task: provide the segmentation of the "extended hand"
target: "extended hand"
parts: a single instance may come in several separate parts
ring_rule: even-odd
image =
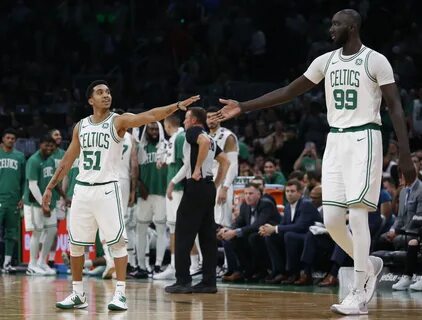
[[[194,96],[193,96],[185,100],[178,102],[178,108],[184,111],[186,111],[187,107],[192,104],[199,100],[200,100],[200,96],[198,95]]]
[[[229,99],[230,100],[223,99],[219,99],[219,100],[223,105],[224,103],[224,107],[215,113],[211,115],[211,120],[218,121],[224,121],[237,116],[241,113],[241,110],[240,105],[238,101]]]

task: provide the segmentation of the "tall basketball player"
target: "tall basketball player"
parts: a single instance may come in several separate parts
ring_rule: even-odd
[[[379,195],[382,171],[382,152],[380,106],[382,97],[384,97],[400,146],[400,167],[407,185],[415,180],[415,171],[411,160],[408,140],[401,102],[395,82],[391,65],[383,55],[363,45],[360,38],[361,16],[353,9],[344,9],[333,15],[330,36],[339,49],[329,52],[315,59],[304,74],[288,85],[250,101],[242,102],[220,99],[226,105],[214,117],[219,120],[225,120],[238,115],[243,112],[267,108],[285,103],[311,89],[325,78],[325,92],[328,122],[331,128],[328,137],[322,167],[322,179],[324,222],[331,236],[354,260],[354,278],[353,287],[348,296],[339,304],[335,304],[331,307],[332,311],[347,315],[368,314],[367,304],[374,293],[378,275],[382,268],[382,260],[369,256],[370,238],[368,223],[368,210],[376,209]],[[349,211],[349,222],[352,233],[347,229],[345,216],[347,207]]]

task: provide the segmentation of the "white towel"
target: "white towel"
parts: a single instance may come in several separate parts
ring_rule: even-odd
[[[164,132],[163,128],[160,122],[157,121],[158,126],[159,130],[159,141],[157,145],[156,160],[157,163],[161,162],[162,163],[165,156],[165,153],[167,142],[165,139]],[[145,150],[146,147],[148,143],[146,136],[146,126],[144,126],[142,133],[141,138],[139,142],[138,161],[140,164],[144,164],[147,160],[147,154]]]
[[[315,222],[314,225],[309,227],[309,230],[313,233],[311,234],[317,235],[328,234],[328,232],[323,224],[319,222]]]

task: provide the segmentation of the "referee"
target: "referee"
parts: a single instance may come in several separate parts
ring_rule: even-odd
[[[226,156],[204,129],[206,125],[206,111],[199,107],[192,107],[186,112],[184,123],[186,131],[186,140],[183,147],[184,159],[184,165],[173,179],[174,184],[186,176],[187,180],[182,198],[177,213],[175,235],[175,255],[176,283],[165,288],[166,293],[217,293],[216,280],[217,250],[216,229],[214,218],[214,208],[216,196],[216,189],[223,181],[230,163]],[[202,281],[191,287],[192,279],[189,272],[190,262],[190,253],[197,233],[203,258],[203,276]],[[214,158],[221,164],[214,183],[212,169]]]

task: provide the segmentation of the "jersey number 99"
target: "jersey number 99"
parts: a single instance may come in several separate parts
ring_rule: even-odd
[[[357,91],[353,89],[344,90],[338,89],[333,90],[333,94],[335,102],[335,108],[339,110],[345,109],[350,110],[352,110],[356,109],[357,105]]]

